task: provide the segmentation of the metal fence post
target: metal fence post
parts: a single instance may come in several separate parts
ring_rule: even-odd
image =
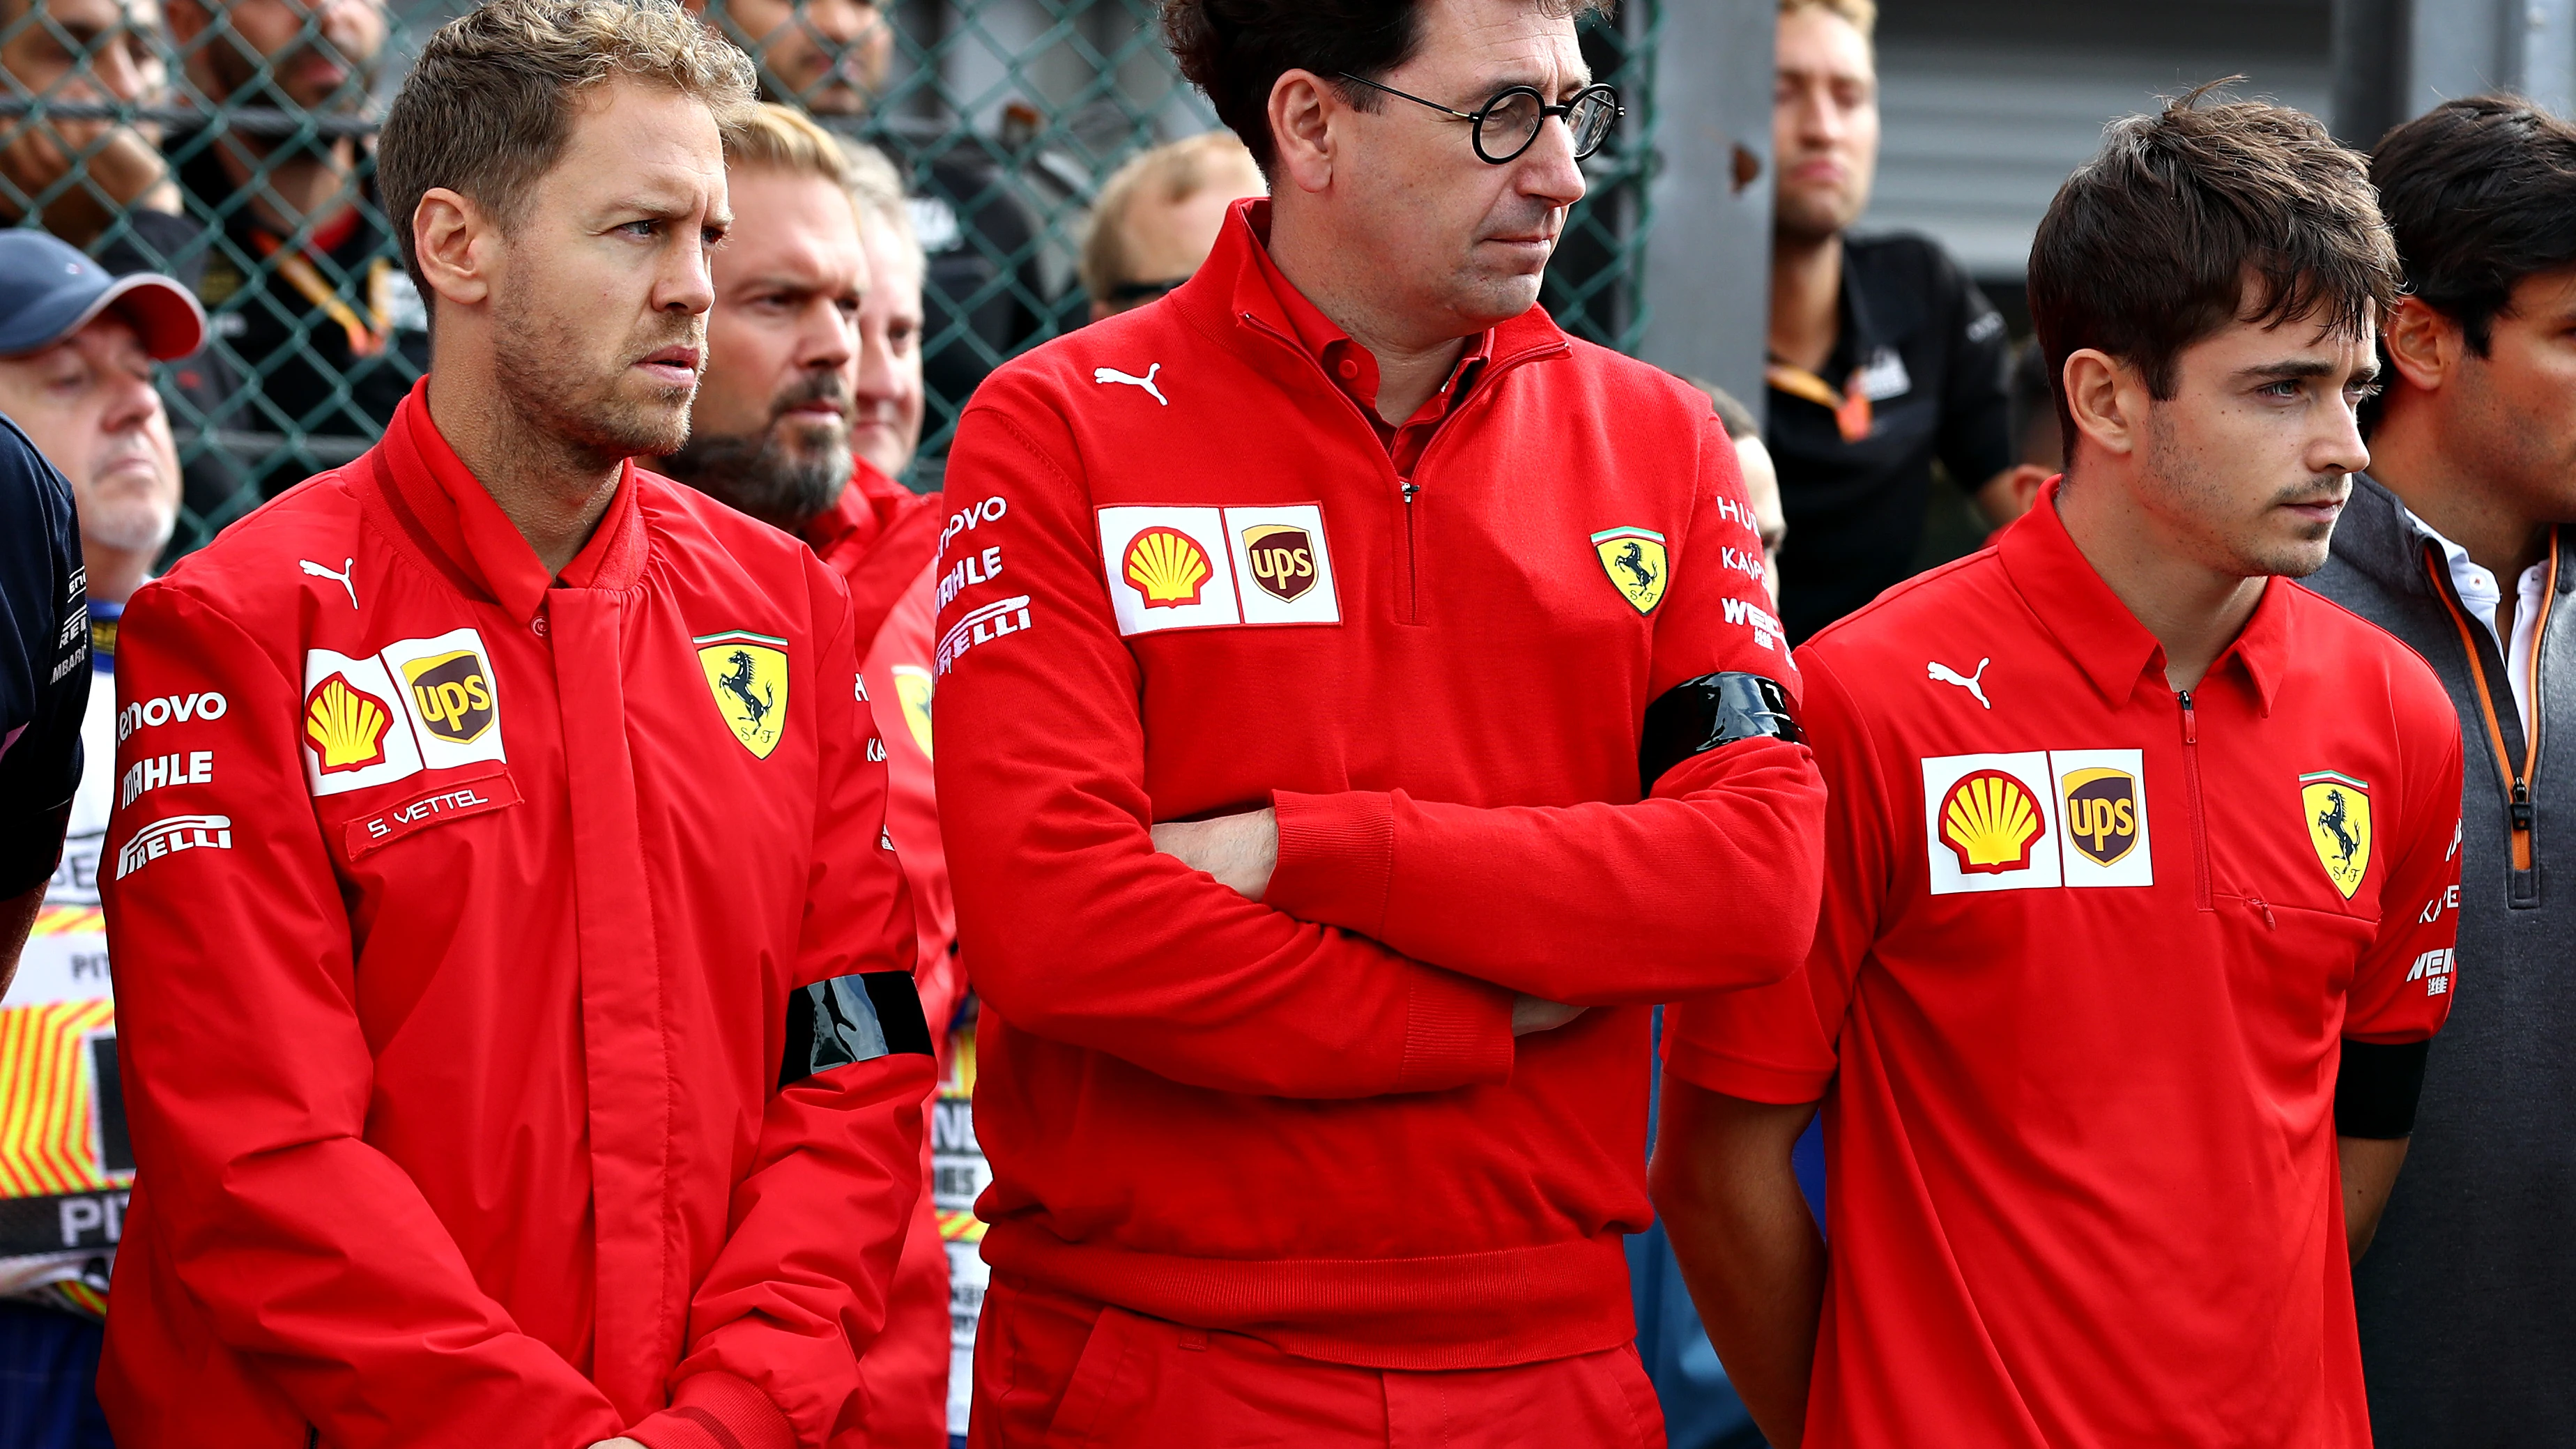
[[[1758,411],[1763,407],[1762,369],[1767,318],[1771,232],[1771,116],[1777,0],[1686,0],[1667,7],[1654,59],[1660,165],[1652,184],[1654,225],[1645,245],[1646,328],[1640,355],[1660,366],[1717,383]]]

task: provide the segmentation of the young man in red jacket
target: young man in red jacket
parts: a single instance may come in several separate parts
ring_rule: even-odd
[[[2114,127],[2103,152],[2061,189],[2033,244],[2032,311],[2058,386],[2069,468],[1995,547],[1891,592],[1801,649],[1811,733],[1830,788],[1826,908],[1801,979],[1670,1012],[1655,1189],[1673,1245],[1729,1375],[1771,1443],[1838,1449],[1896,1445],[2370,1444],[2349,1277],[2401,1162],[2427,1047],[2450,1007],[2462,754],[2457,722],[2432,671],[2399,641],[2289,580],[2318,570],[2365,453],[2354,412],[2377,372],[2373,331],[2397,290],[2397,259],[2360,159],[2297,111],[2189,98]],[[1826,1101],[1830,1232],[1820,1241],[1789,1164],[1820,1097]]]
[[[938,659],[941,814],[965,947],[985,1009],[975,1117],[996,1178],[979,1203],[992,1278],[976,1363],[976,1442],[1033,1443],[1052,1426],[1102,1444],[1409,1443],[1444,1420],[1470,1444],[1546,1429],[1565,1445],[1660,1442],[1660,1420],[1636,1357],[1621,1235],[1642,1229],[1649,1003],[1780,979],[1805,950],[1819,888],[1820,786],[1793,720],[1795,676],[1762,591],[1762,552],[1731,448],[1704,398],[1679,380],[1567,337],[1534,307],[1543,268],[1616,103],[1586,75],[1568,6],[1516,0],[1167,6],[1180,63],[1266,168],[1276,201],[1240,204],[1207,262],[1171,295],[1006,364],[968,410],[949,466]]]
[[[664,462],[667,472],[733,507],[804,539],[851,590],[863,681],[889,771],[888,828],[910,885],[916,925],[915,978],[928,1022],[944,1029],[964,994],[944,863],[940,853],[928,746],[933,570],[939,519],[936,496],[914,495],[889,476],[907,464],[920,419],[919,349],[869,359],[875,370],[909,371],[910,430],[869,429],[864,449],[851,428],[867,310],[902,306],[879,289],[909,290],[916,313],[921,270],[890,231],[886,210],[863,203],[843,144],[798,111],[764,104],[726,134],[728,189],[736,221],[727,245],[712,258],[707,364],[685,447]],[[901,1256],[885,1329],[862,1361],[869,1402],[864,1443],[872,1449],[947,1449],[951,1331],[949,1268],[931,1193],[922,1194]]]
[[[287,494],[136,595],[123,620],[118,805],[103,870],[138,1187],[125,1223],[101,1385],[121,1445],[272,1444],[815,1449],[861,1425],[860,1355],[884,1318],[887,1283],[915,1198],[930,1045],[909,971],[914,935],[864,699],[847,590],[797,542],[631,465],[680,442],[702,362],[708,250],[729,223],[719,132],[749,101],[749,67],[665,0],[495,0],[437,33],[385,120],[379,166],[408,265],[436,310],[435,366],[370,453]]]

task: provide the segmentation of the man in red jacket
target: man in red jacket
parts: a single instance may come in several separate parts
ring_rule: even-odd
[[[885,216],[861,203],[842,143],[797,111],[763,104],[725,136],[734,233],[713,259],[708,363],[685,447],[665,461],[669,474],[754,517],[804,538],[851,589],[865,687],[889,772],[888,828],[910,885],[916,923],[915,977],[929,1023],[945,1028],[964,993],[933,798],[928,721],[937,499],[910,493],[888,475],[909,461],[910,446],[869,457],[853,440],[851,423],[865,314],[901,300],[873,296],[881,287],[910,288],[916,310],[920,268],[887,245]],[[886,1329],[862,1364],[869,1397],[865,1442],[873,1449],[946,1449],[951,1325],[947,1260],[930,1192],[917,1205],[898,1269]],[[913,434],[920,420],[919,352],[909,349]]]
[[[996,1178],[979,1203],[992,1278],[975,1368],[978,1443],[1033,1443],[1052,1430],[1103,1444],[1345,1443],[1520,1442],[1538,1425],[1562,1444],[1660,1443],[1660,1420],[1637,1359],[1621,1237],[1648,1224],[1643,1170],[1649,1003],[1780,979],[1806,948],[1817,898],[1822,791],[1792,719],[1796,679],[1762,589],[1762,552],[1731,447],[1703,397],[1678,380],[1565,336],[1535,306],[1542,270],[1616,105],[1585,73],[1568,7],[1516,0],[1167,6],[1180,62],[1265,167],[1276,201],[1240,204],[1206,264],[1166,299],[1086,328],[998,370],[966,413],[950,463],[943,545],[938,774],[962,939],[985,1008],[975,1117]]]
[[[932,1077],[905,884],[885,836],[885,778],[864,704],[848,591],[798,543],[631,465],[681,440],[702,359],[708,250],[729,223],[719,132],[749,101],[748,66],[664,0],[494,0],[436,35],[385,120],[379,166],[408,265],[436,309],[435,365],[371,453],[282,497],[136,596],[124,618],[118,803],[105,886],[138,1185],[125,1225],[101,1387],[121,1445],[469,1445],[479,1449],[815,1449],[861,1425],[859,1356],[881,1325],[894,1257],[919,1189],[921,1103]]]
[[[1832,793],[1825,835],[1833,882],[1804,973],[1775,987],[1680,1005],[1669,1016],[1655,1197],[1713,1344],[1769,1443],[1835,1449],[1914,1445],[2270,1445],[2362,1449],[2370,1443],[2350,1277],[2403,1158],[2428,1047],[2452,1004],[2463,763],[2458,720],[2431,669],[2400,641],[2289,580],[2316,571],[2366,453],[2354,413],[2378,370],[2373,340],[2400,273],[2363,161],[2294,110],[2191,98],[2112,127],[2102,153],[2060,189],[2032,247],[2032,312],[2053,373],[2069,468],[1990,549],[1892,590],[1802,648],[1812,735]],[[1823,1098],[1831,1223],[1820,1240],[1789,1161]]]

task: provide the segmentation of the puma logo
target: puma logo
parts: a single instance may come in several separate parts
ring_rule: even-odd
[[[1138,377],[1107,367],[1096,368],[1094,374],[1095,384],[1123,384],[1137,387],[1154,397],[1159,404],[1168,407],[1168,400],[1156,385],[1155,379],[1159,371],[1160,363],[1152,364],[1146,376]]]
[[[1982,675],[1992,660],[1981,659],[1973,675],[1963,677],[1947,666],[1936,661],[1926,664],[1929,681],[1946,683],[1964,688],[1976,698],[1980,705],[1991,711],[1992,706],[1981,686]]]
[[[344,559],[343,571],[334,571],[308,560],[299,560],[301,571],[307,575],[332,579],[342,583],[354,610],[359,607],[352,580],[354,569],[354,559]]]

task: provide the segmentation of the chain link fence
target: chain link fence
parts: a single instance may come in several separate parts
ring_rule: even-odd
[[[400,266],[372,184],[373,129],[419,42],[464,6],[444,0],[0,0],[0,221],[46,227],[118,271],[167,271],[195,290],[212,319],[209,347],[161,375],[187,484],[174,556],[309,474],[347,461],[368,447],[428,361],[426,310]],[[1205,101],[1176,76],[1151,0],[704,0],[708,18],[757,58],[768,95],[803,104],[829,127],[881,146],[906,174],[929,263],[923,344],[930,401],[914,486],[935,487],[957,412],[990,368],[1087,317],[1074,266],[1096,188],[1133,153],[1213,126]],[[1575,211],[1549,275],[1544,304],[1575,335],[1628,351],[1643,331],[1641,274],[1656,137],[1653,63],[1666,0],[1630,0],[1614,20],[1586,20],[1582,44],[1596,76],[1619,87],[1627,118],[1587,167],[1592,192]]]

